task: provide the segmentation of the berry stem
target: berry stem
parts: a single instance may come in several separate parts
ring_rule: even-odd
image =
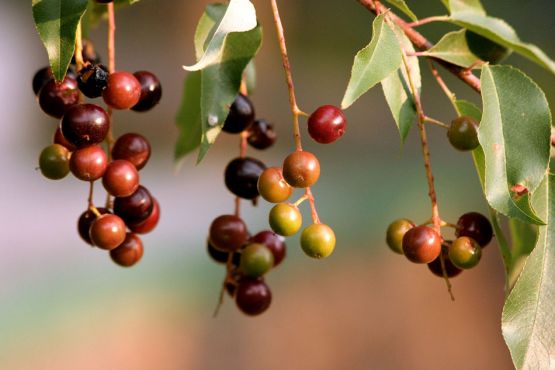
[[[427,116],[426,116],[424,120],[425,123],[429,123],[447,129],[449,128],[449,125],[445,124],[445,123]]]
[[[108,18],[108,59],[109,63],[108,68],[110,74],[115,72],[116,68],[115,59],[116,61],[115,54],[116,49],[115,46],[115,36],[116,26],[114,4],[112,2],[107,4]],[[107,150],[108,161],[110,162],[113,159],[111,154],[114,142],[114,137],[112,129],[113,125],[113,110],[109,106],[107,112],[110,118],[110,127],[106,136]],[[106,208],[111,208],[112,204],[112,198],[109,193],[107,193],[106,202]]]
[[[458,116],[461,116],[461,113],[456,103],[457,99],[456,94],[451,91],[441,76],[439,72],[435,66],[432,60],[429,60],[429,65],[433,75],[435,78],[438,84],[453,106]]]
[[[297,200],[293,205],[297,207],[301,204],[306,200],[309,198],[307,194],[304,195]]]
[[[440,253],[440,261],[442,272],[442,274],[446,284],[448,292],[450,296],[452,301],[456,301],[452,291],[452,286],[449,279],[448,275],[447,275],[445,258],[443,253],[444,252]]]
[[[92,181],[91,180],[89,188],[88,203],[89,208],[94,206],[93,200],[94,192],[94,182]]]
[[[310,188],[306,188],[306,190],[305,194],[307,197],[309,201],[313,223],[317,224],[321,223],[316,209],[314,197]]]

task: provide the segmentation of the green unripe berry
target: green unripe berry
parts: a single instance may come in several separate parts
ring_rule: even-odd
[[[303,230],[300,241],[303,251],[310,257],[320,259],[328,257],[334,250],[336,242],[336,238],[333,230],[328,226],[324,224],[312,224]]]
[[[69,159],[70,153],[64,146],[57,144],[52,144],[43,149],[39,158],[39,167],[43,175],[48,179],[57,180],[61,179],[67,176],[70,170],[69,167]]]
[[[403,254],[403,249],[402,244],[403,238],[406,232],[416,226],[411,220],[405,219],[398,219],[393,222],[388,226],[386,234],[386,242],[392,251],[399,254]]]
[[[262,244],[257,243],[253,243],[244,248],[241,254],[240,265],[241,270],[246,277],[257,278],[262,276],[268,272],[274,265],[274,257],[269,248]]]
[[[296,206],[284,203],[281,203],[274,206],[271,210],[269,216],[269,223],[273,231],[278,234],[284,236],[291,236],[298,232],[302,225],[302,215]]]
[[[453,243],[449,249],[449,258],[453,264],[457,267],[461,269],[469,269],[475,267],[481,259],[481,254],[482,254],[480,245],[474,240],[468,237],[458,237]]]
[[[448,139],[452,146],[461,151],[468,151],[476,149],[479,145],[478,136],[478,127],[479,123],[473,118],[469,116],[461,116],[452,121],[447,133]]]

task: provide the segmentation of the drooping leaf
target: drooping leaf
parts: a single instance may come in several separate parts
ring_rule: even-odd
[[[373,25],[373,33],[371,42],[366,47],[359,51],[355,57],[350,80],[341,104],[343,109],[347,108],[351,105],[361,96],[371,88],[397,70],[401,64],[402,60],[400,46],[394,31],[386,24],[384,15],[383,14],[375,18]]]
[[[526,261],[523,269],[513,289],[506,300],[502,316],[502,327],[503,335],[508,346],[516,369],[552,369],[555,363],[555,312],[553,308],[555,301],[555,227],[553,221],[555,217],[555,176],[549,174],[533,197],[533,204],[539,215],[546,221],[547,225],[539,227],[539,237],[534,249]]]
[[[50,64],[55,78],[60,82],[64,78],[75,49],[76,33],[77,27],[87,7],[87,0],[32,0],[32,6],[34,21],[39,34],[48,54]]]
[[[468,11],[473,11],[477,13],[483,14],[485,15],[486,13],[480,1],[481,0],[441,0],[446,7],[451,13],[457,12]]]
[[[444,60],[453,64],[468,68],[481,59],[471,51],[466,40],[466,30],[463,29],[458,31],[450,32],[446,34],[429,50],[423,53],[428,56]]]
[[[386,0],[386,1],[400,10],[409,17],[412,21],[417,21],[418,19],[414,13],[408,6],[404,0]]]
[[[94,0],[89,0],[86,16],[87,23],[91,27],[96,27],[100,21],[107,18],[107,5],[99,3]],[[119,9],[119,8],[139,2],[139,0],[114,0],[114,5],[115,9]]]
[[[201,124],[201,71],[189,73],[185,80],[181,104],[178,112],[176,116],[176,123],[179,130],[180,131],[175,150],[175,159],[180,160],[188,154],[200,146],[202,129]]]
[[[225,4],[208,4],[197,25],[194,37],[194,42],[196,59],[200,60],[205,52],[210,36],[214,32],[216,28],[215,26],[220,23],[225,14],[227,7]]]
[[[535,83],[523,73],[515,68],[506,66],[485,66],[482,71],[482,95],[484,111],[479,130],[479,139],[485,155],[485,191],[489,204],[499,212],[511,218],[517,218],[524,222],[542,224],[542,220],[536,214],[530,204],[530,194],[536,190],[545,176],[549,163],[551,116],[545,95]],[[526,195],[511,191],[516,186],[524,186],[527,190]]]
[[[407,75],[406,69],[402,65],[397,72],[391,74],[381,82],[386,101],[391,111],[399,132],[402,144],[404,142],[409,132],[410,128],[415,121],[417,114],[413,97]],[[421,90],[421,76],[418,56],[411,56],[406,58],[410,68],[411,78],[418,92]],[[410,52],[415,50],[410,41],[399,27],[395,26],[394,31],[403,49]]]

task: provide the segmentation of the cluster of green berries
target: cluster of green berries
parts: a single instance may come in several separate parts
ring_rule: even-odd
[[[82,94],[92,99],[102,97],[106,105],[112,109],[131,109],[138,112],[149,111],[160,101],[162,91],[160,83],[156,76],[150,72],[140,71],[133,74],[123,71],[111,73],[102,65],[91,43],[87,40],[83,46],[84,67],[76,73],[74,60],[64,80],[58,83],[54,78],[49,67],[42,68],[34,76],[32,85],[41,109],[48,115],[61,121],[55,131],[52,143],[42,150],[39,157],[39,169],[46,178],[54,180],[63,179],[71,172],[77,179],[92,183],[99,179],[109,195],[114,198],[110,209],[91,206],[79,217],[78,231],[84,241],[101,249],[110,251],[111,258],[120,266],[132,266],[140,260],[143,254],[143,246],[138,234],[148,233],[156,227],[160,216],[159,204],[146,188],[140,185],[139,171],[147,164],[151,154],[151,146],[147,139],[139,134],[129,133],[119,137],[108,155],[101,145],[107,138],[111,125],[111,117],[102,106],[83,102]]]

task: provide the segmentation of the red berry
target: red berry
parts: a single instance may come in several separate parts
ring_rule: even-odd
[[[77,148],[66,139],[63,135],[61,131],[60,127],[57,127],[53,138],[53,142],[56,144],[62,145],[63,146],[71,152],[75,151]]]
[[[150,232],[155,229],[159,221],[160,217],[160,209],[158,201],[153,197],[153,207],[152,212],[145,221],[137,225],[129,225],[130,230],[136,233],[141,234],[146,234]]]
[[[139,188],[139,173],[133,164],[124,160],[115,160],[108,165],[103,176],[103,185],[107,192],[116,197],[127,197],[134,193]]]
[[[142,112],[147,111],[151,109],[158,104],[161,98],[162,94],[162,88],[160,82],[156,76],[152,73],[147,71],[138,71],[133,74],[137,79],[141,85],[141,92],[139,102],[130,109],[138,112]]]
[[[236,304],[243,313],[253,316],[261,314],[269,308],[272,300],[272,295],[268,286],[260,279],[242,279],[239,284],[235,293]]]
[[[129,267],[135,265],[142,258],[144,249],[143,244],[140,238],[136,235],[132,233],[127,233],[125,239],[119,246],[114,249],[110,250],[110,256],[113,261],[117,264],[124,267]]]
[[[92,210],[87,210],[81,214],[78,220],[78,232],[81,238],[87,243],[92,245],[92,242],[90,238],[90,228],[92,224],[97,218],[96,214]],[[98,212],[102,215],[111,213],[108,209],[99,207],[101,208],[97,208]]]
[[[128,72],[122,71],[112,73],[108,78],[108,86],[103,90],[102,95],[105,103],[115,109],[129,109],[138,103],[141,95],[141,85],[135,76]]]
[[[110,214],[99,216],[92,224],[90,230],[90,238],[94,245],[102,249],[111,250],[122,244],[126,237],[126,227],[124,221],[118,216]]]
[[[330,105],[325,105],[320,107],[313,113],[311,115],[308,120],[308,130],[310,135],[316,142],[324,144],[332,143],[341,137],[345,133],[347,122],[342,110],[340,108]]]
[[[60,126],[64,138],[77,147],[81,147],[96,144],[100,144],[105,138],[110,128],[110,118],[104,109],[99,106],[92,104],[80,104],[70,107],[63,117]]]
[[[112,157],[115,159],[123,159],[133,163],[138,170],[142,169],[145,166],[149,159],[151,154],[151,148],[150,144],[146,138],[139,134],[131,133],[123,135],[117,139],[112,150]]]
[[[469,212],[460,217],[457,223],[457,229],[455,233],[457,237],[465,236],[474,239],[482,247],[488,246],[493,236],[493,231],[492,226],[488,219],[480,213],[474,212]]]
[[[47,114],[55,118],[62,118],[68,108],[79,103],[79,92],[76,80],[70,77],[66,76],[62,82],[58,83],[53,79],[49,80],[40,90],[39,95],[39,104],[42,110]]]
[[[287,183],[296,188],[305,188],[310,187],[316,183],[320,174],[320,165],[316,156],[310,152],[304,151],[296,151],[285,158],[283,165],[283,176]]]
[[[442,252],[444,259],[446,274],[448,278],[452,278],[457,276],[463,271],[456,267],[451,261],[448,256],[448,253]],[[439,277],[443,277],[443,272],[442,270],[440,257],[438,257],[427,265],[430,271],[435,275]]]
[[[258,233],[251,238],[251,243],[257,243],[264,244],[272,253],[274,257],[274,267],[278,266],[282,262],[286,255],[286,246],[283,237],[269,230],[265,230]]]
[[[72,154],[70,160],[70,169],[74,176],[83,181],[95,181],[103,176],[107,166],[108,157],[102,148],[96,144],[92,146],[86,147],[79,149]]]
[[[427,226],[416,226],[406,232],[403,238],[403,251],[405,255],[411,262],[418,263],[429,263],[435,260],[441,252],[441,248],[442,238],[435,230]]]
[[[114,201],[114,213],[121,217],[129,227],[137,226],[145,222],[152,213],[154,208],[154,201],[152,196],[148,190],[143,186],[139,186],[137,190],[134,193],[127,197],[116,197]]]
[[[248,239],[247,227],[241,218],[233,215],[223,215],[216,218],[212,223],[210,227],[209,234],[210,241],[213,246],[223,251],[232,252],[239,250],[244,246]]]

